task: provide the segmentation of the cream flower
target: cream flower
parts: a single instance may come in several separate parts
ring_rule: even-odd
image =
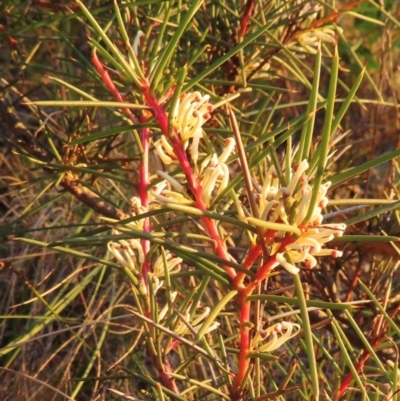
[[[164,262],[164,258],[162,254],[159,256],[154,264],[153,269],[153,274],[157,277],[164,276],[165,272],[164,267],[164,263],[165,263],[166,263],[166,267],[169,272],[179,272],[181,267],[182,259],[178,257],[173,257],[170,252],[169,250],[165,251],[165,262]]]
[[[198,332],[202,326],[203,321],[209,316],[211,308],[198,306],[193,313],[190,312],[191,308],[190,304],[186,309],[186,310],[180,313],[182,317],[178,317],[178,321],[174,328],[174,332],[179,335],[183,336],[184,335]],[[159,323],[166,318],[169,306],[167,303],[160,312],[158,316]],[[206,330],[205,334],[210,332],[214,330],[219,326],[219,322],[214,322]],[[174,303],[177,295],[177,291],[171,293],[170,298],[170,302]]]
[[[326,26],[317,28],[307,29],[303,31],[292,41],[287,45],[293,50],[303,51],[305,50],[312,54],[316,53],[320,43],[328,43],[337,44],[337,32],[342,32],[342,29],[339,27],[335,27],[331,25]]]
[[[134,239],[128,240],[120,240],[117,242],[109,242],[107,246],[109,250],[117,260],[121,267],[126,268],[137,274],[140,270],[145,258],[142,247],[139,241]]]
[[[287,341],[297,335],[300,329],[300,325],[293,323],[284,321],[280,323],[275,324],[269,327],[265,330],[258,330],[255,334],[251,341],[250,349],[254,352],[269,352],[273,351],[277,349]],[[267,340],[267,342],[263,341]]]
[[[219,195],[226,188],[229,182],[229,171],[226,161],[232,153],[236,144],[234,138],[229,138],[225,140],[225,146],[219,158],[215,153],[207,157],[202,161],[200,166],[198,166],[199,154],[199,146],[202,135],[202,124],[210,118],[210,114],[213,110],[213,106],[209,102],[209,95],[202,96],[199,92],[193,92],[184,95],[179,99],[173,111],[173,126],[181,141],[181,144],[184,149],[190,148],[190,158],[193,164],[194,169],[194,173],[197,177],[202,188],[201,200],[208,206],[211,202],[214,191],[216,191],[215,197]],[[194,201],[185,191],[179,181],[171,177],[167,173],[157,170],[157,174],[164,179],[164,188],[161,190],[151,189],[150,194],[158,201],[162,203],[172,203],[186,205],[191,205]],[[176,156],[173,148],[164,135],[154,143],[155,150],[162,161],[167,165],[177,163]],[[167,188],[167,185],[173,188]]]
[[[228,185],[230,176],[228,165],[225,163],[233,152],[236,145],[235,138],[227,138],[225,141],[225,146],[219,158],[215,153],[205,158],[201,164],[198,174],[199,180],[202,186],[202,201],[208,206],[211,202],[213,193],[216,188],[219,188],[214,196],[219,196]]]
[[[207,95],[202,96],[199,92],[191,92],[193,93],[184,94],[178,101],[173,112],[173,123],[175,128],[183,141],[185,141],[196,136],[199,130],[201,131],[202,124],[210,118],[210,114],[213,110],[212,105],[208,103],[210,97]]]
[[[141,270],[141,267],[144,262],[145,258],[142,246],[139,239],[118,239],[115,241],[110,241],[107,245],[108,249],[122,267],[130,270],[136,274]],[[142,206],[140,198],[136,197],[132,197],[130,200],[131,212],[131,217],[139,216],[146,213],[147,209]],[[144,219],[140,219],[125,224],[125,227],[134,229],[135,230],[143,230]],[[112,229],[112,233],[115,235],[119,235],[122,233],[116,229]]]
[[[306,46],[317,47],[320,42],[330,43],[335,44],[337,40],[336,37],[336,33],[335,29],[331,26],[327,26],[317,29],[313,29],[303,32],[297,39],[297,40],[301,46]]]
[[[316,256],[327,256],[338,257],[342,256],[342,252],[334,249],[323,249],[324,245],[335,238],[342,236],[346,228],[345,224],[323,224],[322,209],[328,205],[328,199],[326,195],[331,183],[327,182],[320,185],[313,209],[309,212],[314,189],[309,183],[308,177],[305,173],[309,166],[307,161],[303,160],[299,165],[294,167],[290,173],[289,181],[285,187],[281,185],[274,167],[269,167],[264,180],[259,201],[259,214],[261,219],[270,222],[290,225],[299,229],[300,235],[296,237],[286,232],[275,232],[267,245],[270,250],[270,255],[276,257],[276,263],[274,267],[281,265],[292,274],[296,274],[300,271],[296,264],[303,263],[309,268],[317,266]],[[308,214],[310,218],[306,221]],[[242,212],[238,214],[243,216]]]
[[[172,177],[168,174],[162,171],[158,170],[157,175],[164,179],[156,185],[153,185],[149,192],[151,196],[151,201],[155,200],[157,202],[163,204],[168,204],[172,203],[182,205],[192,205],[194,201],[190,197],[186,192],[184,187],[179,181]]]
[[[191,157],[195,165],[197,164],[199,143],[202,136],[202,125],[210,118],[213,108],[209,101],[209,95],[202,96],[199,92],[192,92],[181,96],[172,112],[173,114],[173,126],[182,142],[183,149],[187,149],[190,139],[192,142],[190,152]],[[168,142],[164,135],[160,139],[154,143],[156,151],[162,161],[166,164],[170,164],[176,162],[176,158],[172,146]]]
[[[236,144],[234,138],[229,138],[224,141],[226,146],[219,157],[215,153],[205,158],[201,164],[200,169],[195,172],[202,187],[201,199],[208,207],[212,200],[215,191],[215,196],[219,196],[228,185],[230,173],[228,167],[225,163],[233,151]],[[172,203],[185,205],[189,205],[193,204],[193,199],[186,193],[183,185],[177,180],[173,178],[163,171],[157,171],[157,174],[164,179],[156,188],[150,189],[150,194],[158,201],[162,203]],[[168,184],[171,190],[167,189]]]

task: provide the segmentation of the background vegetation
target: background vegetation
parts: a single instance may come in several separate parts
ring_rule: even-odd
[[[397,400],[399,385],[399,213],[399,79],[400,13],[398,1],[324,1],[236,0],[183,2],[179,0],[102,1],[68,2],[6,0],[0,3],[0,216],[0,392],[2,400],[118,400],[122,399],[193,400],[241,399],[246,400]],[[300,264],[299,281],[281,267],[272,272],[253,295],[250,334],[284,320],[300,326],[299,334],[277,349],[253,355],[240,389],[235,381],[241,337],[240,304],[225,268],[226,262],[214,249],[202,216],[161,205],[133,214],[130,199],[140,193],[141,156],[139,136],[146,132],[159,139],[163,131],[141,85],[127,68],[151,78],[151,91],[161,108],[169,113],[179,93],[195,91],[211,95],[211,104],[232,105],[249,168],[242,167],[237,152],[228,160],[232,184],[208,210],[238,270],[253,242],[254,231],[238,217],[235,196],[250,211],[243,172],[249,171],[256,184],[262,185],[269,159],[289,168],[285,155],[304,141],[309,143],[308,158],[317,164],[326,140],[333,155],[314,178],[333,181],[328,196],[331,200],[324,213],[328,222],[347,223],[346,233],[331,246],[343,251],[342,258],[319,258],[315,269]],[[106,245],[119,239],[121,234],[147,242],[150,265],[160,256],[162,271],[154,282],[141,272],[136,276],[119,265]],[[225,106],[217,108],[204,126],[201,157],[224,150],[224,140],[238,133]],[[195,315],[207,307],[212,311],[204,326],[219,322],[219,327],[201,337],[191,332]],[[152,146],[148,160],[151,184],[161,181],[155,170],[166,168]],[[167,250],[182,258],[181,269],[167,271]],[[142,235],[135,225],[145,212],[152,229]],[[175,177],[183,177],[181,166],[166,169]],[[249,282],[259,267],[256,263],[246,272]],[[164,305],[168,306],[168,320],[159,318]],[[118,59],[111,43],[124,55]],[[152,284],[164,280],[159,292]],[[128,104],[136,120],[129,118]],[[114,86],[106,81],[106,70]],[[137,55],[132,43],[137,38]]]

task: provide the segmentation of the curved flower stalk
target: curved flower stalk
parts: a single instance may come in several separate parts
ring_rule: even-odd
[[[142,202],[140,198],[138,197],[132,197],[130,200],[131,211],[131,215],[132,217],[136,216],[140,216],[148,211],[146,207],[142,206]],[[144,226],[144,221],[142,218],[141,220],[137,220],[133,222],[128,223],[127,226],[136,229],[143,230]]]
[[[208,307],[203,307],[200,305],[198,305],[195,311],[191,313],[190,311],[192,307],[190,304],[186,309],[186,310],[180,313],[181,317],[178,317],[178,322],[174,328],[174,332],[179,335],[196,334],[200,329],[205,319],[209,316],[211,309]],[[159,322],[166,319],[169,306],[167,303],[159,313],[158,318]],[[213,322],[207,329],[205,333],[208,333],[218,328],[219,324],[218,322]],[[177,295],[177,291],[173,291],[170,296],[170,303],[174,303]]]
[[[140,41],[145,35],[143,31],[139,30],[136,35],[133,41],[132,46],[133,51],[135,56],[138,57],[139,55],[139,51]]]
[[[117,260],[121,267],[126,268],[133,272],[136,275],[138,275],[140,271],[145,258],[141,243],[138,240],[132,239],[128,240],[120,240],[117,242],[109,242],[107,246],[109,250]]]
[[[141,241],[134,239],[124,239],[118,240],[116,241],[110,241],[107,245],[109,251],[117,260],[121,267],[127,268],[137,275],[141,272],[142,266],[145,260],[145,253]],[[131,213],[132,217],[141,215],[147,212],[146,208],[142,206],[141,199],[138,197],[133,197],[130,199]],[[144,223],[144,219],[126,223],[126,226],[136,230],[144,230],[145,225]],[[113,234],[118,235],[122,233],[113,228]]]
[[[160,255],[156,260],[153,266],[153,275],[157,277],[160,277],[165,275],[165,271],[164,266],[164,264],[169,273],[175,272],[179,272],[181,268],[182,258],[178,257],[173,257],[169,250],[165,251],[165,263],[163,255]]]
[[[148,273],[153,287],[153,294],[155,295],[160,288],[164,285],[164,281],[159,278],[165,275],[165,271],[164,266],[165,266],[169,273],[174,272],[179,272],[181,268],[182,259],[178,257],[173,257],[167,249],[164,256],[160,255],[156,260],[152,268],[152,272]]]
[[[292,274],[298,274],[299,270],[295,265],[303,262],[309,268],[315,267],[317,263],[315,256],[327,256],[338,257],[342,256],[342,252],[334,249],[323,249],[324,245],[335,238],[342,236],[346,228],[346,224],[323,224],[322,210],[328,205],[328,199],[326,195],[331,183],[327,182],[319,187],[316,201],[309,220],[305,220],[311,206],[311,200],[314,189],[309,183],[309,179],[305,173],[309,166],[307,161],[303,160],[299,165],[294,167],[290,173],[290,179],[287,186],[282,186],[273,165],[268,170],[263,185],[259,201],[259,214],[261,219],[270,222],[281,223],[299,228],[300,235],[296,237],[285,231],[267,230],[265,236],[266,244],[270,252],[270,256],[274,256],[273,264],[269,264],[268,270],[280,265]],[[239,215],[244,216],[244,212],[240,211]]]
[[[164,204],[169,204],[192,205],[193,201],[187,193],[182,185],[176,180],[165,172],[158,170],[156,174],[165,179],[158,184],[151,188],[149,192],[151,196],[153,202]]]
[[[200,92],[190,92],[192,93],[183,94],[177,102],[174,110],[173,111],[173,123],[174,127],[186,145],[188,139],[195,137],[201,129],[203,123],[209,119],[213,110],[213,106],[209,103],[210,95],[201,96]]]
[[[234,138],[227,138],[225,141],[225,147],[219,158],[215,153],[205,159],[202,163],[198,174],[200,182],[202,186],[202,200],[207,205],[211,204],[212,195],[214,190],[218,185],[218,189],[215,196],[219,196],[229,183],[230,174],[229,169],[226,163],[227,160],[232,153],[236,144]]]
[[[294,323],[283,321],[283,322],[275,324],[269,327],[265,330],[258,330],[255,334],[251,341],[250,349],[254,352],[269,352],[273,351],[277,349],[287,341],[294,337],[298,334],[300,330],[300,326]],[[263,341],[267,340],[267,342]]]

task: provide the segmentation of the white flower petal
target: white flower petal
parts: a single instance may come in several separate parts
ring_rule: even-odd
[[[299,273],[300,269],[299,269],[295,266],[287,261],[282,253],[277,253],[276,255],[276,259],[279,264],[283,267],[290,273],[294,275],[296,275]]]
[[[307,184],[303,186],[302,191],[302,197],[301,201],[295,221],[295,225],[298,226],[302,223],[308,212],[309,207],[312,195],[312,189],[310,185]]]
[[[257,347],[258,342],[254,341],[252,344],[254,350],[260,352],[270,352],[276,350],[286,342],[298,334],[300,327],[298,324],[287,322],[281,322],[283,323],[278,323],[270,327],[264,332],[264,336],[258,332],[257,332],[255,337],[258,341],[262,338],[272,337],[268,342]],[[293,332],[295,328],[297,331]],[[283,334],[280,337],[279,334]]]
[[[222,191],[228,186],[229,180],[229,169],[227,165],[225,164],[220,164],[221,169],[222,177],[216,196],[219,196]]]
[[[235,139],[233,138],[228,138],[225,140],[225,144],[226,146],[223,151],[221,155],[219,156],[218,161],[221,164],[225,163],[226,161],[232,153],[236,144]]]
[[[299,165],[292,177],[288,186],[287,189],[290,194],[293,194],[294,190],[295,190],[300,179],[300,178],[309,167],[307,160],[303,160]]]
[[[276,208],[279,204],[279,202],[274,200],[269,202],[268,202],[266,206],[262,212],[261,217],[259,217],[263,220],[267,220],[270,221],[269,216],[269,214],[271,210]]]
[[[156,174],[170,183],[174,189],[181,193],[184,192],[184,187],[175,179],[165,172],[157,169]]]
[[[173,163],[174,161],[170,156],[166,154],[163,148],[162,142],[163,141],[159,140],[154,143],[154,146],[158,155],[162,161],[163,163],[168,165]]]

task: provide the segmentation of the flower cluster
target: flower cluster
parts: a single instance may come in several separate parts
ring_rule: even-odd
[[[179,136],[183,148],[187,149],[190,140],[192,140],[190,151],[191,158],[196,166],[198,158],[198,149],[200,140],[202,136],[202,126],[211,116],[213,108],[209,102],[209,95],[202,96],[199,92],[184,94],[177,102],[174,110],[172,111],[173,115],[173,127]],[[176,158],[173,148],[163,134],[160,139],[154,143],[155,148],[161,160],[167,165],[176,162]]]
[[[282,14],[282,29],[286,34],[286,27],[291,24],[287,22],[289,21],[297,26],[292,35],[288,36],[288,40],[285,44],[290,50],[300,53],[296,57],[302,57],[301,53],[316,54],[321,43],[328,43],[337,44],[337,33],[342,31],[342,29],[332,24],[322,25],[321,22],[330,18],[326,16],[318,16],[324,9],[320,1],[293,0],[287,3],[287,12]]]
[[[164,281],[159,278],[165,275],[166,269],[170,273],[175,272],[179,272],[181,268],[182,259],[178,257],[173,257],[171,253],[167,250],[164,254],[159,256],[154,263],[152,271],[149,275],[150,275],[151,281],[153,288],[153,293],[155,296],[159,289],[163,287]],[[161,320],[161,318],[158,319]]]
[[[267,244],[270,248],[270,256],[275,255],[276,263],[274,267],[281,265],[292,274],[297,274],[300,270],[294,265],[303,262],[309,268],[315,267],[317,263],[315,256],[327,256],[338,257],[342,256],[342,252],[334,249],[322,249],[323,245],[337,237],[342,235],[346,228],[346,224],[323,224],[322,210],[328,205],[328,199],[326,195],[331,183],[327,182],[319,186],[315,203],[311,204],[314,189],[310,184],[308,178],[305,173],[309,166],[307,161],[303,160],[300,164],[292,169],[289,182],[286,187],[281,184],[276,171],[273,165],[268,169],[261,192],[259,202],[259,214],[262,220],[290,225],[298,228],[300,235],[296,237],[286,232],[268,232],[268,240]]]
[[[225,141],[225,148],[219,157],[215,153],[204,160],[201,165],[199,172],[199,176],[202,187],[202,201],[209,205],[212,194],[218,182],[218,190],[215,196],[219,196],[222,191],[226,188],[229,182],[229,169],[226,163],[227,160],[232,153],[236,144],[234,138],[227,138]]]
[[[193,311],[192,305],[189,305],[185,310],[181,312],[177,322],[173,329],[175,333],[182,336],[184,335],[197,333],[200,329],[205,319],[209,316],[211,309],[208,307],[203,307],[199,304]],[[159,313],[158,318],[159,322],[166,320],[169,307],[167,303]],[[213,322],[207,329],[204,333],[208,333],[214,330],[219,326],[219,322]],[[173,291],[170,296],[170,304],[174,303],[177,295],[177,291]]]
[[[318,46],[319,42],[331,43],[335,44],[337,40],[336,37],[336,31],[334,27],[330,25],[329,25],[316,29],[312,29],[302,32],[297,38],[297,40],[301,46],[306,47],[312,47],[314,48]],[[335,28],[338,29],[340,28]]]
[[[135,239],[120,239],[116,242],[110,241],[107,246],[109,251],[117,260],[121,267],[131,270],[136,276],[140,270],[145,258],[142,246],[139,240]],[[146,213],[147,209],[142,206],[140,198],[136,197],[132,197],[130,200],[131,212],[132,217]],[[125,227],[129,227],[135,230],[143,230],[144,220],[140,219],[132,222],[126,223]],[[113,228],[113,234],[118,236],[122,233]]]
[[[137,275],[141,267],[140,266],[144,261],[144,257],[140,242],[136,240],[120,240],[117,242],[109,242],[108,249],[114,256],[122,267],[128,269]],[[176,324],[173,328],[175,333],[181,336],[192,333],[197,333],[201,327],[205,319],[209,316],[211,309],[208,307],[203,307],[199,305],[195,308],[190,305],[182,312],[181,312]],[[155,296],[165,283],[159,278],[165,274],[165,268],[170,273],[180,271],[182,259],[178,257],[174,257],[169,251],[165,251],[165,254],[158,257],[154,263],[152,272],[150,275],[154,294]],[[168,317],[168,313],[171,304],[176,304],[177,291],[171,292],[169,301],[163,307],[158,315],[158,322],[166,321]],[[215,329],[219,326],[219,322],[214,322],[207,329],[205,334]]]
[[[331,25],[327,25],[325,26],[316,28],[306,29],[303,30],[296,35],[293,40],[289,42],[287,46],[292,50],[302,52],[306,51],[312,54],[316,54],[320,43],[328,43],[337,44],[337,32],[342,32],[341,27],[335,27]]]
[[[173,331],[177,334],[181,336],[192,333],[197,333],[201,327],[203,322],[210,314],[210,308],[199,305],[194,309],[192,305],[188,305],[185,310],[180,312],[177,322],[173,327]],[[167,249],[164,254],[158,257],[153,266],[152,279],[154,296],[163,285],[163,281],[159,280],[159,277],[164,276],[167,269],[169,273],[175,272],[179,272],[181,267],[182,259],[178,257],[174,257]],[[179,310],[179,306],[177,306],[176,298],[178,293],[174,291],[170,293],[169,300],[162,308],[158,315],[158,322],[166,322],[169,317],[168,311],[170,310],[170,305],[175,305],[175,310]],[[207,330],[206,332],[210,332],[218,327],[220,323],[214,322]]]
[[[144,256],[143,249],[139,241],[135,239],[131,239],[127,240],[122,239],[117,242],[109,242],[107,246],[110,252],[116,259],[122,268],[125,268],[131,271],[136,275],[138,275],[142,265],[144,261]]]
[[[273,351],[277,349],[287,341],[297,335],[300,329],[299,325],[294,323],[283,321],[283,322],[275,324],[271,326],[264,330],[263,329],[257,330],[257,331],[251,341],[250,349],[255,352],[269,352]],[[263,341],[268,340],[265,342]]]
[[[251,73],[253,79],[258,78],[265,78],[269,76],[270,72],[271,64],[266,62],[260,55],[260,51],[256,50],[249,60],[248,60],[244,66],[244,71],[247,78]],[[243,79],[240,75],[237,79]],[[258,72],[254,73],[255,69]]]
[[[185,188],[179,181],[163,171],[159,170],[158,169],[157,174],[163,180],[156,185],[153,185],[149,192],[150,192],[151,198],[157,202],[162,204],[173,203],[183,205],[189,205],[193,204],[193,200],[191,198],[187,193]]]
[[[193,92],[185,95],[178,101],[173,112],[173,127],[177,134],[181,142],[181,146],[185,151],[189,146],[190,154],[190,158],[193,164],[193,172],[202,187],[201,200],[208,206],[211,202],[212,194],[216,188],[216,197],[226,188],[229,182],[229,171],[226,161],[233,152],[235,145],[235,141],[232,137],[225,140],[225,147],[220,156],[215,153],[207,157],[199,163],[199,146],[202,135],[202,124],[209,119],[213,108],[208,101],[209,95],[202,96],[199,92]],[[175,178],[162,171],[157,171],[157,173],[163,181],[151,189],[150,194],[158,201],[164,203],[177,203],[185,205],[189,205],[193,203],[193,199],[187,194],[183,185]],[[163,134],[160,139],[154,143],[155,149],[161,160],[168,165],[177,162],[173,147]]]
[[[165,251],[165,256],[161,255],[157,258],[153,266],[153,275],[157,277],[160,277],[165,275],[165,266],[169,273],[175,272],[179,272],[181,267],[182,259],[178,257],[173,257],[169,250]]]

